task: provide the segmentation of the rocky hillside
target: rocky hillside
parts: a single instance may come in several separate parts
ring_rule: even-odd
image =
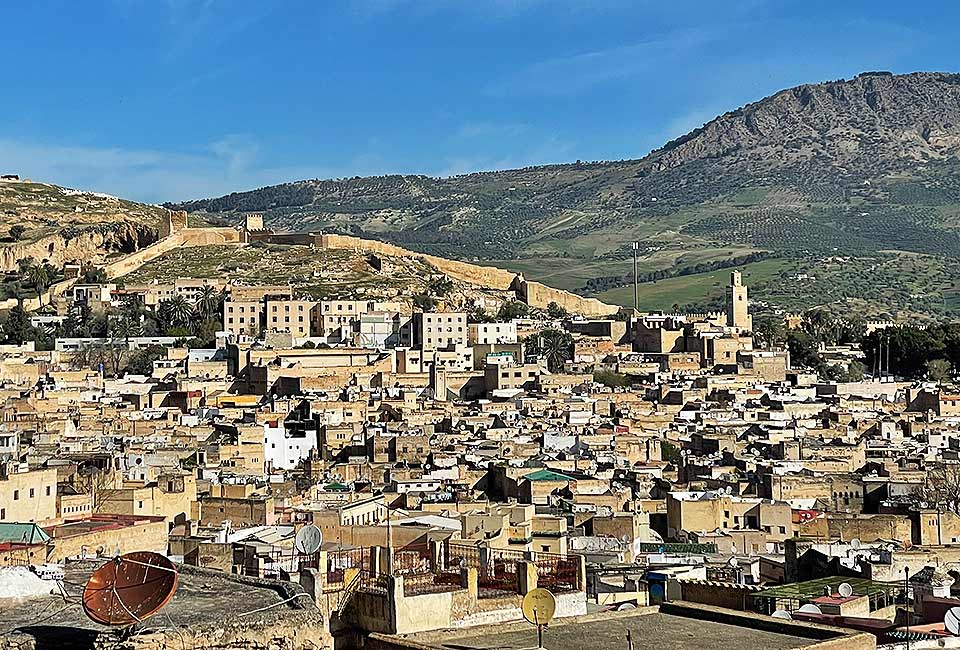
[[[639,160],[545,166],[444,178],[406,176],[300,181],[176,206],[234,221],[247,211],[264,212],[269,226],[279,230],[327,229],[383,239],[426,252],[468,259],[486,259],[555,285],[612,300],[628,301],[633,291],[623,291],[629,269],[629,241],[641,241],[644,272],[651,276],[697,276],[703,264],[714,270],[762,251],[774,259],[816,265],[836,255],[855,255],[861,266],[893,251],[921,256],[934,271],[960,256],[960,75],[937,73],[892,74],[873,71],[851,79],[799,86],[729,112]],[[890,305],[872,304],[871,312],[954,314],[952,282],[944,286],[890,287],[899,297]],[[823,299],[798,287],[796,300],[781,306],[794,309]],[[861,298],[852,284],[829,302],[840,310],[849,298]],[[770,281],[779,286],[801,280],[772,273]],[[685,296],[683,303],[704,304],[697,296]]]
[[[101,260],[115,252],[129,252],[156,240],[160,222],[166,213],[165,208],[137,203],[102,194],[81,191],[44,183],[16,180],[0,180],[0,270],[16,269],[18,259],[32,257],[37,261],[45,259],[57,265],[73,260]]]

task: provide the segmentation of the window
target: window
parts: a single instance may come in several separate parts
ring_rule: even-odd
[[[19,490],[14,490],[13,495],[13,500],[15,501],[19,500]]]
[[[35,495],[35,491],[34,488],[30,488],[29,491],[29,498],[33,499]]]
[[[785,534],[786,532],[786,530],[784,526],[780,526],[779,529],[779,533],[781,534]]]
[[[45,491],[46,496],[51,496],[51,486],[47,485]]]

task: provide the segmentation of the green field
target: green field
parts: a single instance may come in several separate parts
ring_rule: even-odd
[[[740,270],[748,287],[764,282],[773,278],[790,265],[789,261],[781,259],[770,259],[745,265],[737,269],[725,269],[699,274],[670,278],[654,282],[644,283],[639,286],[640,309],[644,311],[670,310],[673,305],[702,305],[712,303],[723,299],[725,288],[728,284],[731,271]],[[628,306],[633,306],[633,286],[628,286],[609,290],[598,295],[599,299],[606,302]]]

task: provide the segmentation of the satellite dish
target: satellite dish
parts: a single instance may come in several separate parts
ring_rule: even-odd
[[[730,551],[732,554],[736,554],[738,549],[735,543],[732,543],[730,547]]]
[[[788,620],[792,620],[792,615],[788,611],[782,610],[776,610],[772,615],[773,618]]]
[[[552,592],[543,588],[535,588],[526,594],[522,602],[522,611],[525,619],[531,623],[538,625],[547,625],[553,617],[556,611],[556,599]]]
[[[322,544],[322,534],[319,528],[313,524],[309,524],[299,530],[296,535],[294,545],[296,550],[303,555],[311,555],[317,552]]]
[[[174,564],[164,556],[156,553],[142,551],[127,554],[111,559],[93,573],[85,586],[82,598],[83,610],[92,621],[106,625],[130,625],[140,622],[156,613],[166,605],[172,597],[177,585],[178,573]]]
[[[638,609],[636,605],[632,603],[626,602],[618,606],[616,611],[626,611]]]
[[[953,607],[948,610],[945,615],[944,622],[945,627],[953,636],[960,636],[960,607]]]
[[[736,568],[739,564],[738,559],[735,557],[731,557],[728,561],[729,566]]]
[[[861,548],[862,544],[861,540],[858,538],[854,538],[850,540],[850,545],[853,550],[857,550]]]
[[[815,614],[819,615],[823,613],[817,605],[809,603],[800,607],[798,611],[801,613],[810,614]]]
[[[841,596],[845,598],[849,597],[853,594],[853,590],[852,586],[848,583],[844,582],[839,585],[838,592]]]

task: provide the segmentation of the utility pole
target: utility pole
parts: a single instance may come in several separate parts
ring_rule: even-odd
[[[639,311],[639,300],[638,277],[638,258],[639,242],[635,240],[632,244],[633,256],[633,267],[634,289],[634,306],[636,311]]]
[[[910,610],[909,587],[909,567],[904,567],[905,581],[905,599],[906,621],[906,650],[910,650]]]
[[[887,338],[886,355],[886,369],[888,374],[890,374],[890,340],[888,334]],[[891,374],[891,378],[893,377]]]

